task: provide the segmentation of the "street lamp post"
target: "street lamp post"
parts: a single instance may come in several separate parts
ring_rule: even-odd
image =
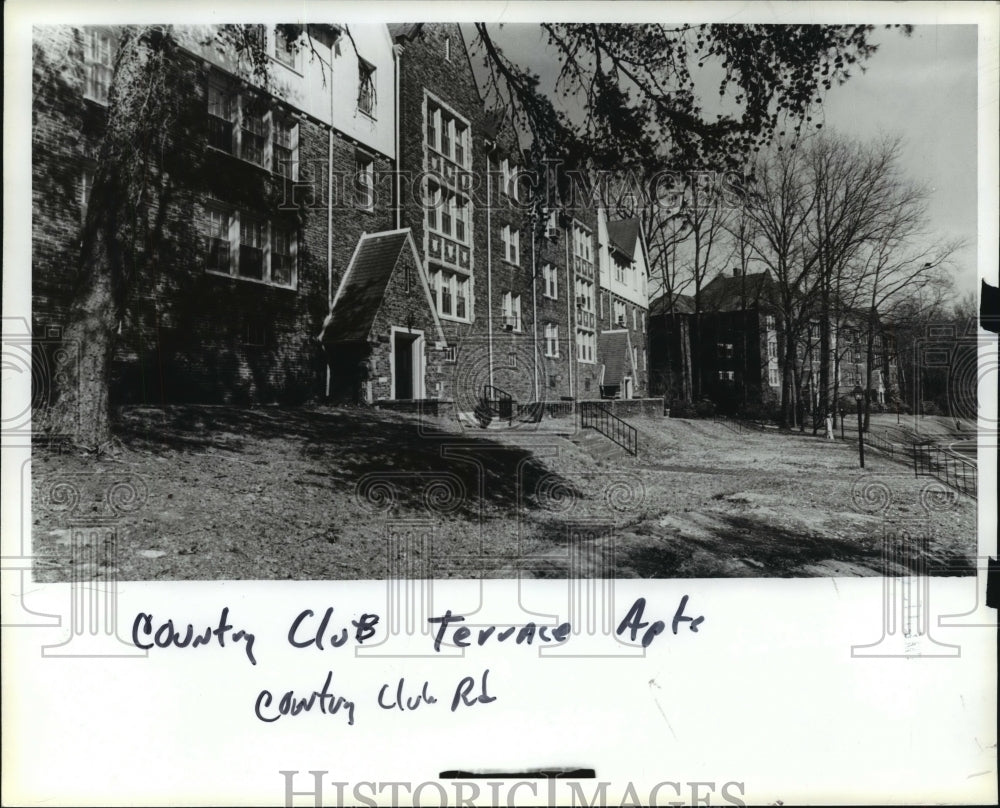
[[[864,393],[860,385],[856,385],[853,391],[854,397],[857,403],[858,427],[859,456],[860,462],[860,467],[864,469],[864,447],[862,427],[862,400]]]
[[[845,418],[846,414],[845,410],[843,406],[841,406],[839,411],[841,423],[841,436],[843,441],[845,438]]]

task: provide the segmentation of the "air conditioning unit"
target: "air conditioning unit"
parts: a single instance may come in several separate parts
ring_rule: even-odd
[[[517,323],[517,318],[506,314],[503,318],[503,323],[505,331],[513,331]]]
[[[586,301],[586,297],[582,295],[581,295],[579,296],[578,296],[576,301],[578,306],[582,307],[585,305]]]

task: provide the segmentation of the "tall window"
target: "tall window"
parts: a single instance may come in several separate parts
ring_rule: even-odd
[[[626,307],[624,303],[616,300],[613,304],[613,326],[625,326],[626,311]]]
[[[505,328],[511,330],[522,331],[521,314],[521,296],[508,291],[504,293],[502,300],[503,320]]]
[[[89,28],[86,33],[85,50],[86,73],[85,84],[85,97],[103,104],[107,104],[113,66],[112,62],[114,47],[111,36],[107,33],[97,29]]]
[[[575,223],[573,230],[573,253],[575,260],[577,271],[581,271],[581,264],[583,270],[589,269],[592,275],[592,240],[590,231]]]
[[[358,100],[357,104],[359,111],[370,116],[374,116],[376,104],[375,73],[375,67],[367,62],[359,59],[358,65],[359,74]]]
[[[585,329],[577,329],[577,357],[579,361],[591,363],[594,362],[595,348],[596,339],[595,332]]]
[[[264,223],[245,215],[240,218],[240,247],[238,269],[238,274],[243,277],[260,280],[264,280]]]
[[[767,344],[767,354],[768,358],[777,358],[777,342],[774,340],[769,340]]]
[[[516,229],[512,229],[509,225],[505,225],[502,229],[501,234],[501,238],[503,249],[503,256],[504,260],[512,264],[519,265],[519,233]]]
[[[241,120],[240,153],[241,158],[260,166],[265,166],[265,147],[268,137],[268,129],[265,117],[265,110],[263,102],[260,98],[244,96],[242,100]]]
[[[295,240],[294,235],[290,230],[274,225],[271,232],[271,248],[270,252],[271,264],[271,281],[276,284],[283,285],[288,285],[292,284],[295,261]]]
[[[554,323],[546,323],[544,332],[545,336],[545,354],[547,357],[558,358],[559,354],[559,347],[558,342],[559,338],[558,331],[558,324]]]
[[[208,142],[210,146],[232,154],[234,148],[234,129],[236,104],[227,86],[211,80],[208,87]]]
[[[511,165],[510,161],[506,157],[500,161],[500,172],[501,188],[503,193],[515,200],[519,200],[518,181],[518,172],[516,167]]]
[[[297,127],[282,116],[273,113],[272,118],[272,165],[275,173],[290,179],[296,179],[295,146],[294,142],[297,131]]]
[[[374,206],[374,164],[372,158],[361,152],[356,152],[356,172],[355,201],[357,206],[365,210],[372,210]]]
[[[78,200],[80,207],[81,221],[85,221],[87,209],[89,205],[91,193],[93,187],[95,171],[93,166],[88,165],[83,168],[80,173],[78,189]]]
[[[213,271],[230,274],[230,218],[228,213],[220,209],[208,208],[203,223],[204,232],[207,242],[206,268]]]
[[[594,283],[577,277],[576,282],[576,302],[578,307],[588,312],[593,313],[595,309],[594,290]]]
[[[471,210],[467,198],[447,188],[439,187],[429,182],[425,200],[427,222],[429,229],[467,245],[471,240]]]
[[[542,270],[543,276],[544,290],[543,294],[547,297],[553,299],[558,299],[558,272],[557,268],[549,264],[544,264]]]
[[[780,386],[780,381],[779,374],[778,370],[773,368],[769,370],[769,385],[773,387]]]

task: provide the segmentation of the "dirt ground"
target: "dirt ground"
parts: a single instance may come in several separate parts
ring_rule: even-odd
[[[925,477],[916,478],[907,460],[868,448],[865,470],[859,469],[856,434],[831,442],[807,434],[745,431],[711,421],[655,418],[630,420],[639,430],[640,458],[631,458],[593,430],[579,432],[570,417],[504,429],[465,428],[454,422],[360,409],[182,406],[127,409],[120,416],[117,453],[97,459],[36,445],[32,463],[32,521],[36,580],[56,582],[115,573],[120,580],[375,579],[390,577],[796,577],[921,572],[938,575],[974,575],[976,503]]]

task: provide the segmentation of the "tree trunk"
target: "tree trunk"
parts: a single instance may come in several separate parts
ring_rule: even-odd
[[[111,367],[116,328],[114,307],[111,288],[111,274],[105,267],[95,267],[74,306],[64,337],[64,347],[70,352],[58,375],[55,400],[49,414],[46,430],[54,438],[66,438],[76,445],[98,452],[106,448],[111,438],[111,411],[109,395]]]

